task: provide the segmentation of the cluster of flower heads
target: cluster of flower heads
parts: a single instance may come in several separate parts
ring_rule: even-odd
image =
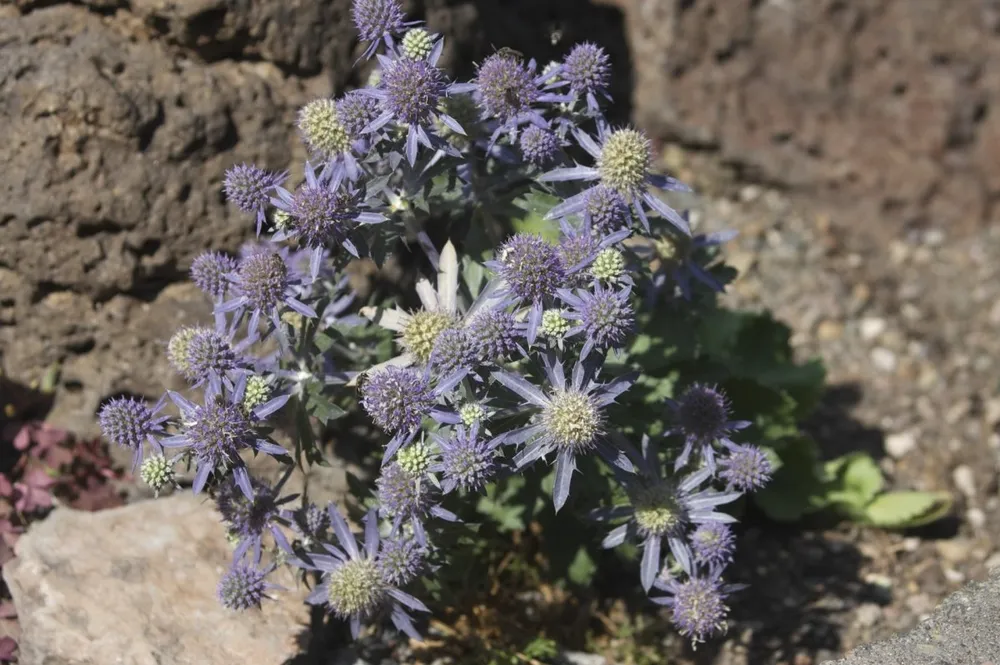
[[[722,290],[703,262],[704,252],[729,236],[693,236],[687,218],[665,202],[661,193],[688,189],[678,181],[654,173],[651,142],[637,129],[610,126],[601,110],[611,81],[611,62],[602,47],[584,42],[544,68],[505,48],[479,62],[473,82],[452,82],[438,65],[443,40],[405,17],[397,0],[355,0],[353,17],[368,58],[376,57],[379,66],[367,87],[305,105],[296,126],[310,154],[299,182],[253,165],[236,165],[225,174],[227,200],[253,219],[259,239],[235,257],[209,251],[193,260],[190,277],[216,305],[213,325],[181,327],[166,344],[169,361],[201,398],[167,392],[177,417],[160,416],[165,400],[150,408],[134,398],[112,399],[99,414],[108,439],[133,451],[143,479],[157,492],[177,484],[182,463],[192,471],[194,492],[211,491],[234,544],[233,564],[218,586],[219,601],[235,611],[257,607],[275,586],[266,579],[278,565],[289,564],[313,575],[318,582],[308,600],[349,621],[356,635],[364,623],[387,618],[402,632],[417,635],[412,614],[427,607],[404,589],[428,569],[435,549],[435,525],[460,519],[445,506],[468,500],[497,479],[541,464],[552,467],[554,510],[568,506],[580,458],[596,455],[622,485],[628,503],[594,509],[590,516],[613,524],[602,544],[611,548],[630,540],[642,546],[639,581],[655,602],[671,607],[677,629],[697,641],[725,628],[726,596],[737,587],[721,580],[735,546],[726,505],[767,483],[772,467],[759,448],[730,439],[748,423],[733,420],[723,391],[697,383],[663,406],[673,428],[659,441],[628,442],[612,415],[616,400],[636,386],[637,374],[613,374],[605,361],[629,346],[636,332],[641,284],[672,298],[691,298],[694,286]],[[369,325],[353,315],[343,270],[347,262],[399,237],[405,228],[396,213],[437,174],[450,172],[472,204],[478,204],[473,172],[520,172],[561,201],[547,213],[561,227],[559,242],[519,232],[495,249],[486,284],[466,283],[454,243],[427,249],[438,275],[416,282],[420,308],[362,307],[359,314],[397,335],[399,354],[374,367],[333,368],[328,360],[302,358],[302,336],[336,324]],[[288,452],[271,438],[268,423],[310,383],[327,386],[357,382],[361,407],[388,438],[373,493],[376,505],[365,517],[360,542],[335,504],[322,507],[281,493],[287,474],[274,484],[249,475],[246,455],[269,455],[290,466]],[[265,355],[254,353],[262,344],[279,350]]]

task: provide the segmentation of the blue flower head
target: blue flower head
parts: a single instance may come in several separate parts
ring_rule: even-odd
[[[167,438],[162,441],[163,447],[186,448],[192,451],[197,466],[193,486],[194,493],[200,493],[212,474],[224,477],[231,472],[237,484],[247,498],[253,499],[251,479],[240,453],[246,449],[276,456],[288,455],[286,450],[261,435],[258,430],[258,424],[281,408],[291,395],[281,395],[249,411],[243,409],[242,402],[246,387],[246,377],[242,376],[232,390],[209,385],[204,396],[204,404],[196,404],[171,391],[167,394],[181,412],[182,433]]]
[[[555,454],[555,485],[553,491],[553,500],[557,512],[565,503],[569,494],[571,479],[576,467],[576,456],[596,450],[610,464],[628,471],[632,471],[632,465],[621,451],[609,445],[605,409],[634,382],[636,376],[626,375],[605,384],[595,382],[593,366],[579,361],[574,365],[571,376],[567,381],[562,362],[552,354],[545,354],[545,375],[551,388],[547,393],[516,374],[501,370],[493,374],[494,379],[526,401],[536,412],[533,422],[525,427],[506,433],[505,443],[526,443],[512,460],[517,469],[524,468],[551,453]]]
[[[647,232],[650,228],[646,208],[663,217],[682,233],[690,235],[688,223],[680,214],[657,197],[653,190],[690,191],[687,186],[672,178],[652,174],[652,148],[649,139],[639,130],[628,128],[602,129],[599,143],[581,130],[574,128],[573,133],[579,144],[596,160],[593,167],[579,166],[555,169],[538,177],[541,182],[582,181],[596,181],[596,184],[551,209],[546,218],[557,219],[585,211],[594,188],[602,185],[621,196],[629,204]]]
[[[420,638],[406,609],[428,613],[428,608],[416,598],[400,590],[386,575],[379,559],[380,541],[376,511],[370,511],[364,519],[364,542],[359,546],[346,521],[333,503],[328,510],[332,529],[337,538],[339,547],[325,546],[330,554],[310,556],[308,560],[296,558],[293,563],[307,569],[322,572],[322,581],[306,599],[309,604],[323,605],[336,617],[350,621],[352,634],[355,638],[359,635],[362,623],[370,621],[383,612],[387,612],[394,625],[407,635],[415,639]]]
[[[521,350],[518,341],[519,334],[523,334],[513,315],[503,310],[485,310],[474,316],[468,325],[468,334],[472,339],[481,362],[488,363],[499,363],[509,358]]]
[[[377,561],[378,566],[383,576],[389,584],[399,586],[404,586],[417,578],[427,567],[426,557],[427,549],[411,538],[398,537],[382,539]]]
[[[417,369],[388,366],[373,373],[364,384],[361,403],[368,414],[380,428],[389,433],[393,434],[418,428],[423,418],[428,415],[435,401],[429,378]]]
[[[708,566],[725,565],[731,561],[735,545],[735,537],[731,529],[727,524],[720,522],[707,522],[698,526],[691,536],[690,540],[691,548],[694,554],[695,563]]]
[[[416,60],[405,58],[392,59],[379,55],[383,70],[378,88],[367,89],[363,92],[379,100],[381,112],[363,131],[367,133],[376,132],[392,122],[406,131],[405,154],[410,166],[415,165],[419,146],[457,156],[458,151],[442,139],[433,130],[435,123],[441,123],[457,134],[465,135],[465,131],[455,118],[444,112],[442,102],[447,95],[454,94],[459,88],[449,84],[443,71],[436,66],[438,51],[426,60]]]
[[[585,97],[590,112],[597,112],[599,108],[597,97],[599,95],[610,101],[607,91],[611,73],[610,60],[604,49],[592,43],[585,42],[574,46],[564,60],[560,75],[569,85],[571,91],[574,95]]]
[[[693,452],[697,449],[710,472],[714,474],[716,467],[716,456],[714,446],[717,442],[728,448],[736,445],[728,438],[732,433],[751,425],[748,421],[731,421],[729,402],[722,390],[701,384],[696,384],[688,388],[678,400],[666,400],[672,412],[675,426],[667,433],[684,436],[684,448],[675,463],[675,469],[679,469],[689,461]]]
[[[279,498],[283,482],[274,487],[258,479],[251,477],[250,481],[253,494],[252,498],[247,497],[233,478],[221,484],[215,497],[216,506],[226,523],[230,534],[237,538],[239,543],[233,557],[239,561],[248,552],[253,552],[253,561],[258,564],[261,557],[262,539],[265,532],[270,533],[280,547],[287,551],[291,549],[281,528],[286,522],[282,515],[281,505],[294,499],[294,495]]]
[[[471,493],[480,492],[494,477],[501,467],[497,449],[502,442],[501,437],[491,439],[481,436],[478,421],[473,421],[469,427],[458,426],[450,438],[431,435],[441,451],[440,461],[432,467],[433,471],[442,475],[442,490],[448,494],[456,489]]]
[[[405,15],[398,0],[354,0],[352,10],[352,17],[360,39],[368,44],[363,58],[370,58],[376,51],[380,43],[384,43],[390,50],[394,45],[394,37],[416,22],[405,22]]]
[[[547,129],[548,125],[539,111],[534,108],[535,104],[568,101],[566,96],[550,92],[552,73],[537,74],[535,60],[525,62],[518,56],[502,50],[487,57],[478,67],[474,87],[478,104],[484,119],[496,121],[497,126],[491,138],[490,146],[504,133],[508,133],[512,140],[516,139],[518,125],[526,122]]]
[[[665,540],[678,564],[689,573],[694,570],[692,553],[687,540],[688,527],[715,522],[731,523],[736,519],[715,509],[741,497],[741,492],[721,492],[702,488],[711,477],[710,470],[703,468],[683,478],[663,475],[656,446],[645,435],[643,439],[641,473],[624,479],[626,493],[630,499],[628,505],[596,510],[592,514],[600,519],[628,518],[627,522],[616,527],[608,533],[602,544],[606,548],[616,547],[630,537],[642,543],[643,551],[640,573],[642,586],[647,592],[651,587],[661,566],[661,543]]]
[[[568,330],[567,337],[582,333],[585,339],[580,358],[586,358],[592,350],[604,351],[623,347],[631,334],[635,323],[634,311],[630,303],[630,288],[626,286],[619,290],[596,285],[592,291],[579,290],[575,293],[563,289],[559,293],[562,299],[571,309],[565,313],[565,317],[577,323]]]
[[[208,251],[201,254],[193,261],[190,271],[190,278],[198,288],[218,302],[223,299],[231,284],[231,273],[236,270],[236,260],[221,253]]]
[[[225,172],[224,189],[227,199],[232,202],[243,212],[256,214],[257,234],[259,236],[265,217],[266,208],[271,194],[285,179],[286,174],[271,173],[252,165],[243,164],[232,167]]]
[[[726,618],[730,609],[724,602],[730,594],[743,588],[743,585],[725,584],[720,580],[722,568],[716,566],[710,568],[708,572],[700,575],[693,575],[682,581],[669,576],[662,576],[656,582],[656,588],[667,593],[667,596],[651,596],[652,602],[671,608],[671,620],[682,636],[689,638],[694,643],[703,642],[706,638],[726,632]]]
[[[549,129],[535,125],[530,125],[520,134],[519,145],[522,156],[527,162],[535,166],[546,166],[555,160],[559,154],[561,147],[558,136]]]
[[[158,436],[165,434],[164,424],[170,417],[156,415],[163,407],[166,398],[161,398],[152,409],[143,402],[134,398],[122,397],[109,400],[101,409],[98,415],[99,424],[103,434],[113,444],[133,451],[133,471],[142,459],[144,445],[151,445],[156,452],[162,450]]]
[[[266,581],[267,576],[271,569],[261,569],[253,565],[240,562],[235,562],[229,570],[222,577],[217,588],[217,596],[221,604],[227,609],[241,611],[260,608],[268,590],[281,588]]]
[[[248,327],[251,337],[256,337],[261,316],[267,317],[275,329],[280,328],[280,315],[283,307],[287,307],[301,315],[310,318],[316,318],[316,311],[295,297],[301,286],[295,283],[297,277],[290,271],[287,259],[277,252],[265,250],[246,255],[240,262],[236,273],[235,286],[237,297],[216,307],[216,312],[249,312],[250,316]]]
[[[747,444],[728,446],[728,454],[719,461],[720,471],[719,476],[732,487],[744,492],[751,492],[761,489],[769,482],[772,471],[772,466],[767,456],[761,448]]]

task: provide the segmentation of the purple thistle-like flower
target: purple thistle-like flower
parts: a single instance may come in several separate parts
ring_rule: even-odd
[[[183,362],[186,378],[196,386],[206,382],[217,385],[232,372],[241,369],[245,364],[238,350],[232,346],[231,342],[225,335],[211,328],[197,328],[185,345]]]
[[[691,546],[696,563],[709,566],[724,565],[731,561],[735,545],[735,538],[731,529],[728,525],[720,522],[710,522],[699,525],[691,536]]]
[[[364,202],[365,192],[343,182],[344,171],[336,168],[323,170],[318,176],[312,165],[307,163],[305,170],[305,181],[294,195],[283,188],[278,187],[278,197],[272,200],[275,206],[289,215],[289,228],[273,235],[272,239],[278,241],[293,238],[313,250],[310,266],[313,279],[318,276],[325,251],[329,245],[341,244],[355,259],[361,256],[350,235],[355,224],[375,224],[385,221],[385,216],[368,209]]]
[[[230,257],[220,253],[208,251],[195,258],[190,269],[190,275],[191,279],[199,289],[217,301],[221,300],[230,286],[230,275],[236,268],[236,261]]]
[[[594,185],[551,209],[546,215],[546,219],[559,219],[584,211],[594,188],[602,185],[620,194],[630,205],[646,231],[650,229],[646,208],[663,217],[685,235],[690,235],[689,225],[681,215],[654,194],[653,189],[687,192],[691,189],[674,178],[656,175],[651,172],[652,160],[652,148],[649,139],[641,132],[632,128],[607,129],[602,127],[598,143],[579,128],[572,131],[579,144],[596,160],[593,167],[578,166],[555,169],[539,176],[539,182],[597,181]]]
[[[288,451],[258,434],[257,424],[279,410],[291,397],[287,394],[275,397],[251,409],[246,409],[242,404],[246,389],[247,379],[245,375],[240,377],[232,391],[209,384],[204,396],[204,405],[196,404],[171,391],[167,394],[181,412],[182,433],[161,440],[162,446],[173,448],[190,448],[194,455],[197,469],[193,483],[193,492],[200,493],[211,475],[232,472],[236,482],[247,498],[253,499],[251,479],[240,453],[247,449],[275,456],[286,456]]]
[[[300,537],[306,547],[310,546],[323,537],[329,526],[329,516],[326,510],[312,503],[308,503],[292,511],[283,511],[282,515]]]
[[[266,578],[271,569],[263,570],[251,565],[240,562],[236,562],[222,577],[217,588],[217,596],[221,604],[228,609],[238,611],[260,608],[262,600],[267,597],[266,590],[280,588],[266,582]]]
[[[503,310],[487,310],[474,316],[467,326],[468,333],[474,341],[480,361],[488,363],[498,363],[509,358],[516,352],[521,350],[517,340],[519,328],[513,315]]]
[[[395,461],[382,468],[380,476],[376,481],[377,495],[381,513],[395,521],[414,518],[419,519],[426,515],[434,501],[432,493],[433,488],[423,473],[411,473]]]
[[[164,423],[170,419],[166,416],[156,416],[165,402],[165,396],[161,398],[151,410],[144,402],[133,398],[121,397],[109,400],[101,409],[98,415],[100,427],[105,437],[112,443],[121,447],[133,450],[133,470],[137,467],[143,456],[143,444],[149,444],[158,452],[162,450],[158,436],[165,434]]]
[[[227,199],[235,204],[237,208],[246,213],[256,214],[257,234],[259,236],[265,216],[266,207],[270,199],[271,192],[283,182],[286,174],[271,173],[252,165],[243,164],[232,167],[225,172],[224,189]]]
[[[398,537],[382,540],[380,549],[377,559],[377,564],[385,580],[390,584],[397,586],[404,586],[418,577],[426,567],[426,558],[427,550],[413,539]]]
[[[578,323],[568,330],[567,336],[582,334],[586,337],[581,353],[581,358],[586,358],[593,349],[603,351],[613,348],[620,348],[624,345],[633,329],[635,320],[633,309],[629,301],[631,289],[627,286],[617,291],[597,284],[592,291],[579,290],[575,293],[562,289],[559,294],[563,301],[572,308],[563,316]]]
[[[707,260],[701,255],[710,252],[733,239],[738,233],[735,229],[707,234],[701,234],[690,237],[678,234],[659,238],[650,246],[636,246],[636,253],[643,259],[651,263],[657,261],[660,265],[653,275],[652,282],[654,290],[659,290],[669,283],[676,285],[684,299],[691,300],[693,295],[692,282],[700,283],[712,291],[719,293],[724,292],[724,285],[708,271],[707,266],[702,264],[712,261],[711,256]],[[689,213],[685,212],[681,215],[687,221]]]
[[[405,28],[415,23],[405,21],[405,15],[398,0],[354,0],[352,11],[352,17],[361,41],[369,43],[363,56],[366,60],[376,52],[380,42],[392,49],[394,42],[393,37],[403,32]]]
[[[263,481],[251,477],[250,482],[254,497],[248,498],[232,477],[221,485],[215,497],[216,506],[226,523],[230,533],[239,539],[239,544],[234,555],[235,560],[242,559],[244,555],[252,549],[254,562],[260,562],[262,539],[265,532],[270,532],[278,544],[287,551],[291,549],[280,527],[285,523],[282,514],[281,505],[295,498],[294,496],[282,497],[279,501],[279,493],[283,482],[274,488]]]
[[[533,73],[520,57],[498,52],[489,56],[479,65],[475,82],[479,92],[479,104],[485,118],[495,118],[504,124],[526,111],[539,99],[541,92]]]
[[[474,367],[477,363],[479,356],[479,350],[475,340],[465,328],[448,328],[441,332],[434,342],[434,347],[429,362],[432,369],[440,376],[448,376],[458,371]]]
[[[497,253],[498,259],[487,264],[498,273],[506,283],[509,290],[518,301],[533,303],[539,303],[555,293],[565,280],[566,272],[555,247],[538,235],[518,233],[505,242]]]
[[[595,518],[606,520],[628,518],[627,522],[616,527],[607,534],[602,543],[603,548],[611,548],[620,545],[628,538],[641,540],[643,548],[640,575],[643,589],[649,591],[661,566],[661,546],[664,539],[681,568],[690,574],[694,571],[693,556],[685,535],[689,526],[717,522],[733,522],[736,518],[716,510],[720,506],[730,503],[741,496],[740,492],[719,492],[701,487],[711,478],[711,471],[703,468],[679,480],[663,476],[657,450],[648,437],[644,435],[642,445],[642,474],[623,479],[630,504],[592,511]]]
[[[413,430],[419,427],[424,416],[429,415],[435,401],[429,378],[417,369],[398,367],[389,365],[373,373],[364,384],[361,403],[378,427],[391,434]]]
[[[598,252],[597,248],[600,242],[600,238],[596,237],[594,233],[580,233],[564,234],[559,243],[558,248],[559,257],[563,265],[579,270],[591,262]]]
[[[458,489],[472,493],[480,492],[500,469],[497,450],[502,438],[487,439],[480,437],[479,423],[475,422],[468,428],[461,426],[456,428],[452,437],[448,439],[435,435],[431,435],[441,450],[441,460],[431,469],[443,476],[442,489],[446,494]]]
[[[313,308],[303,303],[295,297],[298,285],[292,282],[298,276],[291,273],[288,263],[289,257],[265,249],[245,256],[240,262],[236,276],[235,285],[238,296],[231,301],[218,305],[215,312],[250,311],[249,331],[252,339],[257,335],[260,317],[268,315],[275,330],[280,327],[281,305],[286,306],[305,317],[314,318],[318,315]]]
[[[598,111],[597,94],[609,99],[606,91],[610,80],[611,70],[609,57],[602,48],[592,43],[582,43],[574,46],[564,60],[561,75],[564,80],[568,82],[572,93],[584,96],[591,111]]]
[[[339,118],[344,127],[353,139],[360,139],[363,129],[379,116],[379,100],[359,90],[353,90],[345,94],[337,103],[337,109]]]
[[[363,623],[374,618],[384,610],[388,611],[393,624],[404,633],[415,639],[420,639],[406,610],[429,611],[422,602],[401,590],[385,576],[379,562],[380,542],[377,513],[370,510],[364,521],[364,542],[360,547],[345,519],[331,503],[328,509],[332,529],[340,546],[324,545],[328,554],[310,554],[308,560],[296,558],[292,560],[293,565],[323,573],[322,580],[307,598],[306,603],[325,606],[331,614],[350,621],[352,634],[356,639]]]
[[[455,156],[460,154],[456,149],[433,132],[427,131],[439,123],[450,131],[465,136],[465,131],[457,120],[442,110],[445,106],[441,103],[448,95],[464,90],[467,86],[449,85],[443,71],[436,66],[444,42],[438,41],[431,55],[425,60],[416,60],[405,58],[392,59],[379,55],[382,66],[382,76],[378,87],[362,91],[379,100],[381,112],[362,132],[367,133],[375,132],[392,122],[406,128],[405,153],[408,162],[412,167],[416,162],[419,146]]]
[[[735,446],[729,437],[732,432],[749,427],[750,421],[731,421],[728,399],[721,390],[702,384],[693,384],[677,401],[666,400],[673,413],[676,426],[666,433],[684,436],[684,448],[675,463],[675,469],[679,469],[688,462],[692,453],[697,448],[708,469],[714,474],[716,465],[716,456],[713,444],[717,442],[728,448]]]
[[[721,468],[719,476],[732,487],[744,492],[751,492],[762,488],[769,482],[772,472],[772,466],[766,454],[759,447],[747,444],[728,446],[729,454],[718,461]]]
[[[627,472],[635,470],[626,455],[608,443],[605,409],[633,384],[636,378],[634,374],[625,375],[607,383],[596,383],[594,366],[578,360],[568,381],[562,362],[549,352],[543,358],[546,378],[551,387],[548,394],[521,377],[508,371],[495,371],[492,378],[524,399],[527,405],[539,411],[528,426],[509,431],[504,437],[504,443],[526,445],[512,458],[516,469],[525,468],[551,453],[555,453],[555,484],[553,490],[553,500],[557,512],[568,498],[572,476],[576,467],[576,456],[596,450],[608,463]]]
[[[526,161],[535,166],[544,166],[552,162],[558,155],[561,148],[559,140],[555,133],[547,129],[530,124],[521,134],[519,141],[519,145],[522,155]]]
[[[730,592],[742,587],[735,585],[724,585],[719,582],[720,570],[705,577],[691,577],[682,582],[671,578],[657,581],[657,588],[668,592],[669,596],[651,597],[652,602],[671,608],[671,620],[682,636],[690,639],[695,643],[703,641],[707,638],[725,631],[727,617],[729,609],[725,602],[726,597]]]
[[[628,203],[623,195],[603,184],[599,184],[589,189],[584,201],[583,214],[585,222],[590,224],[597,233],[606,234],[631,226],[631,213]]]
[[[436,111],[439,103],[446,90],[446,79],[442,70],[426,61],[420,60],[399,59],[391,61],[383,71],[381,86],[385,90],[384,106],[390,111],[398,123],[409,125],[427,125]]]

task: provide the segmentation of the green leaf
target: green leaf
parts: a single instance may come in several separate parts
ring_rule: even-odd
[[[561,200],[549,194],[538,191],[533,191],[514,200],[514,206],[524,212],[522,216],[511,219],[514,232],[528,233],[540,235],[549,242],[558,243],[560,235],[560,228],[557,222],[545,219],[545,215]]]
[[[930,523],[943,517],[951,511],[953,499],[950,493],[942,492],[898,491],[884,493],[875,498],[864,510],[864,521],[874,526],[886,528],[910,528]]]
[[[836,460],[832,462],[828,462],[825,469],[828,473],[833,468],[840,466],[833,479],[834,489],[857,497],[857,502],[863,506],[872,501],[884,487],[884,480],[881,471],[875,461],[867,453],[854,453],[843,457],[844,462],[838,465]]]
[[[597,571],[598,567],[589,554],[585,546],[581,546],[577,551],[575,556],[570,564],[568,568],[568,578],[575,584],[582,586],[586,586],[590,585],[594,575]]]
[[[806,514],[824,508],[825,504],[822,494],[823,481],[815,443],[809,437],[801,436],[786,443],[781,453],[782,466],[776,470],[767,486],[753,495],[755,502],[768,517],[777,521],[788,522],[799,520]]]

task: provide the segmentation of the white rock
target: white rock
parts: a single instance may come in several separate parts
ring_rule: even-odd
[[[986,516],[983,510],[976,508],[971,508],[966,513],[966,519],[970,525],[975,529],[982,529],[986,523]]]
[[[897,361],[896,355],[890,350],[883,347],[876,347],[870,352],[870,357],[875,368],[883,372],[889,373],[894,371],[896,367]]]
[[[957,489],[968,498],[972,498],[976,495],[976,491],[974,475],[972,469],[967,465],[960,465],[953,470],[952,475],[953,481]]]
[[[22,630],[20,642],[21,665],[53,663],[68,665],[164,665],[252,663],[256,665],[280,665],[302,652],[303,636],[307,639],[309,614],[302,591],[275,592],[276,601],[266,601],[261,611],[238,613],[222,608],[215,596],[218,581],[232,558],[219,517],[211,503],[185,492],[165,499],[135,503],[122,508],[93,513],[59,509],[19,540],[16,559],[4,567],[3,576],[11,591]],[[273,581],[294,591],[296,584],[290,575],[275,575]]]
[[[901,458],[911,452],[916,448],[917,443],[915,434],[911,431],[896,433],[888,435],[885,440],[885,447],[887,454],[894,458]]]
[[[872,341],[879,337],[886,329],[887,325],[886,320],[877,317],[866,317],[860,321],[859,329],[861,337],[866,341]]]
[[[882,612],[881,608],[876,603],[864,603],[856,609],[855,620],[859,626],[866,627],[870,627],[875,625],[881,616]]]

